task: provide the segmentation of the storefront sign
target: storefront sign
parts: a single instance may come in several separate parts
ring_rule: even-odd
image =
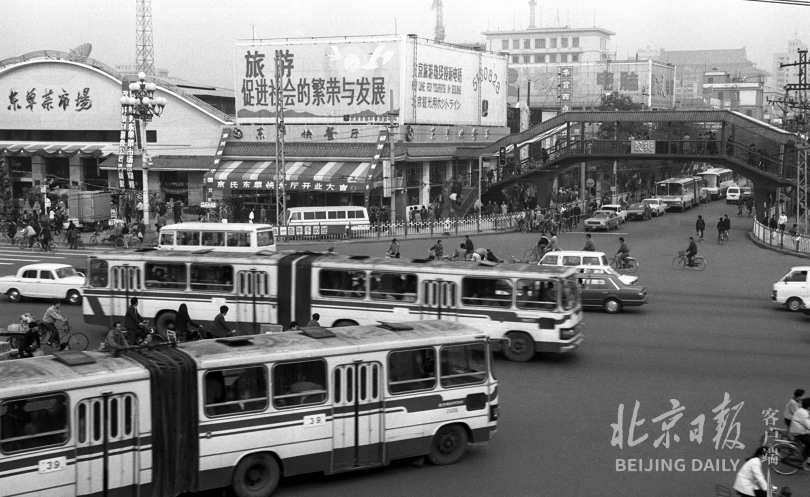
[[[118,187],[123,190],[133,188],[134,182],[134,174],[132,169],[134,157],[135,136],[134,117],[130,115],[126,108],[122,106],[121,113],[119,143],[119,150],[117,162],[118,182]],[[131,92],[123,88],[120,95],[129,97]]]
[[[655,140],[631,140],[631,154],[655,154]]]
[[[63,88],[33,87],[24,89],[14,88],[8,88],[6,112],[65,112],[69,110],[79,112],[90,110],[93,105],[89,87],[78,89],[75,94],[75,98]]]
[[[348,177],[344,183],[305,181],[286,181],[278,185],[280,190],[316,192],[320,191],[327,192],[359,192],[368,189],[369,185],[363,182],[358,182],[356,178]],[[276,185],[274,181],[227,181],[217,180],[209,187],[213,189],[250,190],[259,193],[270,193],[274,192]]]
[[[215,202],[200,202],[200,207],[203,208],[210,209],[214,209],[217,207],[217,203]]]
[[[574,83],[573,76],[573,67],[569,66],[561,66],[559,69],[559,83],[558,87],[561,112],[567,112],[571,110],[571,104],[573,100],[573,87]]]

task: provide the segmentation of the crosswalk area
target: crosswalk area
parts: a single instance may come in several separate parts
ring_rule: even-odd
[[[85,257],[90,254],[108,250],[110,248],[95,247],[72,250],[66,247],[58,247],[54,253],[35,251],[31,249],[21,249],[16,246],[0,246],[0,275],[9,273],[2,267],[24,265],[38,263],[69,263],[66,261]]]

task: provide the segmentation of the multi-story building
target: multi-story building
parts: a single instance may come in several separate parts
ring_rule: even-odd
[[[798,83],[798,78],[799,66],[781,67],[781,64],[786,64],[798,62],[798,56],[797,52],[800,50],[807,50],[807,45],[799,39],[792,39],[788,41],[788,51],[773,54],[773,60],[772,77],[769,82],[768,86],[774,91],[783,93],[785,85],[792,83]]]
[[[602,28],[570,28],[566,26],[553,28],[531,28],[519,30],[497,31],[488,31],[483,33],[486,37],[487,50],[494,52],[508,52],[510,64],[559,64],[606,61],[616,56],[610,53],[610,39],[615,33]]]
[[[725,71],[705,71],[702,85],[704,104],[712,108],[737,111],[762,121],[764,110],[764,76],[760,75],[746,78],[735,76]]]

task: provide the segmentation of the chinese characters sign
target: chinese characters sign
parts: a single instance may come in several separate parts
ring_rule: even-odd
[[[571,110],[571,103],[573,100],[573,67],[567,66],[561,66],[559,69],[559,95],[561,112],[567,112]]]
[[[92,108],[93,104],[89,86],[76,91],[73,97],[65,88],[41,88],[33,87],[22,89],[12,88],[8,90],[5,111],[10,112],[65,112],[72,111],[79,112],[86,111]]]
[[[122,105],[121,110],[121,119],[119,141],[119,151],[117,161],[118,187],[121,189],[133,188],[134,182],[133,164],[136,132],[134,118]],[[122,89],[122,96],[130,96],[130,92],[126,89]]]
[[[361,42],[342,40],[299,40],[238,44],[236,50],[237,119],[241,123],[275,123],[276,61],[281,75],[281,89],[285,123],[341,122],[347,118],[383,116],[392,109],[399,109],[399,47],[395,37],[386,37],[374,42]]]
[[[656,144],[655,140],[631,140],[631,154],[655,154],[656,150]]]

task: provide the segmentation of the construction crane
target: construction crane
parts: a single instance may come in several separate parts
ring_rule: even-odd
[[[445,37],[445,29],[443,23],[443,5],[442,0],[434,0],[431,8],[436,11],[436,20],[434,38],[437,41],[444,41]]]
[[[152,25],[151,0],[136,0],[136,14],[137,18],[136,31],[136,64],[138,68],[138,72],[143,72],[147,75],[151,76],[155,75]]]
[[[536,7],[537,3],[536,0],[529,0],[530,11],[529,18],[529,24],[528,29],[532,29],[536,27],[535,23],[536,11]]]

